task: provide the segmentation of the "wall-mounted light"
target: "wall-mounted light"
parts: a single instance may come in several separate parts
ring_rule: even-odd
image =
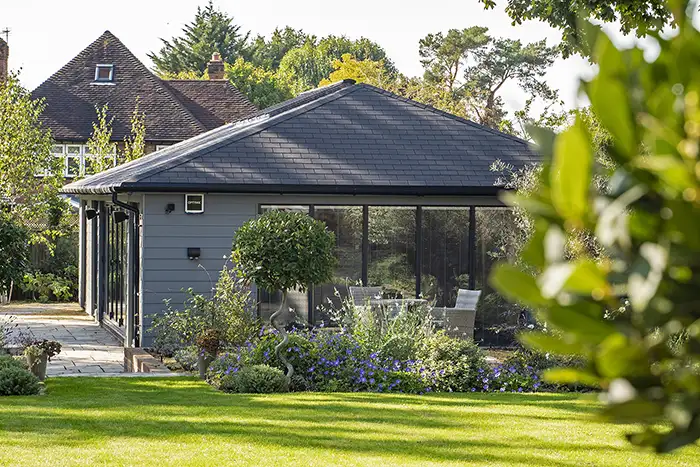
[[[168,214],[172,213],[175,209],[175,205],[174,203],[170,203],[168,204],[167,204],[165,209],[165,213]]]
[[[199,248],[187,248],[187,255],[190,260],[195,260],[200,258],[201,254],[201,249]]]
[[[99,213],[98,212],[97,210],[90,208],[89,208],[85,210],[85,215],[87,220],[91,220],[97,217]]]
[[[127,220],[129,216],[128,217],[128,213],[121,211],[114,211],[112,214],[114,222],[117,223],[121,223]]]

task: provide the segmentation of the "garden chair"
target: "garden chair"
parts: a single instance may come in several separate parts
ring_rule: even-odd
[[[467,339],[473,339],[474,333],[475,318],[477,305],[482,291],[476,290],[459,289],[458,292],[455,306],[451,308],[447,307],[435,307],[433,310],[433,317],[436,323],[440,325],[446,332],[449,336]]]
[[[381,298],[382,294],[382,290],[381,287],[366,287],[350,286],[348,289],[352,300],[355,306],[366,306],[370,300]]]

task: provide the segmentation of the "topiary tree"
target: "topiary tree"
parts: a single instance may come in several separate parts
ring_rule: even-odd
[[[312,284],[319,284],[331,280],[336,262],[334,253],[335,237],[333,233],[327,230],[325,223],[314,219],[305,214],[280,211],[271,211],[249,221],[236,231],[232,247],[239,260],[239,266],[244,276],[259,287],[272,291],[280,290],[282,294],[282,301],[279,308],[270,318],[271,325],[280,332],[282,340],[275,348],[276,355],[287,367],[287,380],[291,379],[294,369],[281,351],[288,341],[288,336],[283,324],[278,321],[285,310],[288,290],[296,288],[304,292]]]
[[[629,435],[629,441],[664,453],[700,440],[700,309],[697,302],[700,278],[700,33],[692,23],[693,1],[675,0],[668,2],[679,29],[672,37],[656,36],[660,55],[649,60],[641,49],[620,50],[593,26],[586,26],[586,36],[594,40],[590,55],[600,67],[596,77],[582,86],[603,129],[611,135],[608,151],[614,170],[606,191],[597,190],[594,178],[596,148],[589,127],[582,118],[561,135],[539,130],[536,138],[546,163],[540,174],[540,187],[529,196],[515,201],[531,215],[535,232],[523,252],[521,264],[502,264],[492,273],[491,282],[502,294],[536,311],[553,332],[524,334],[525,344],[554,354],[583,356],[585,367],[551,370],[545,377],[557,383],[579,383],[602,387],[607,416],[617,421],[638,422],[645,430]],[[567,256],[567,245],[583,233],[595,236],[604,253],[599,259],[585,252],[575,257]]]

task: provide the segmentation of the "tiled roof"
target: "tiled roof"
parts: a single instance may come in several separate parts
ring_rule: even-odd
[[[233,122],[249,116],[259,110],[239,91],[228,80],[169,80],[164,82],[174,95],[194,116],[200,122],[208,129],[212,129],[227,123]]]
[[[347,81],[316,90],[309,95],[298,97],[295,104],[283,104],[262,112],[252,119],[223,127],[147,156],[142,159],[68,185],[63,189],[67,193],[102,193],[130,191],[281,192],[291,193],[406,194],[495,194],[497,175],[489,169],[497,158],[518,167],[540,160],[527,142],[365,84],[355,84]]]
[[[107,31],[32,92],[34,98],[45,98],[46,107],[41,120],[51,131],[55,140],[86,141],[92,133],[92,124],[96,119],[96,106],[101,107],[105,104],[109,106],[108,116],[113,118],[113,140],[120,140],[130,133],[130,119],[138,98],[140,109],[146,114],[146,141],[169,142],[181,141],[253,113],[256,109],[243,94],[227,81],[164,81],[154,75],[140,62],[118,38]],[[113,83],[95,83],[95,69],[97,64],[114,64]]]

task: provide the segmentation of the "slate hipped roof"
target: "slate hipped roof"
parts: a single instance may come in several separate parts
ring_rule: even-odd
[[[109,108],[108,116],[113,118],[113,140],[121,140],[130,133],[131,125],[130,121],[138,97],[140,110],[146,113],[146,140],[158,142],[179,142],[227,123],[241,119],[257,111],[244,95],[226,80],[208,81],[170,81],[160,79],[147,69],[116,36],[107,31],[32,92],[33,98],[45,98],[46,108],[41,117],[42,123],[51,130],[53,138],[58,141],[86,141],[93,131],[92,124],[96,119],[96,106],[101,108],[106,102]],[[114,65],[113,83],[95,83],[95,71],[98,64]]]
[[[527,142],[368,85],[348,80],[302,94],[296,98],[260,112],[250,119],[225,126],[123,165],[65,186],[63,192],[76,194],[126,192],[179,192],[368,194],[461,195],[491,195],[496,193],[497,174],[489,169],[497,158],[518,167],[539,161]]]

